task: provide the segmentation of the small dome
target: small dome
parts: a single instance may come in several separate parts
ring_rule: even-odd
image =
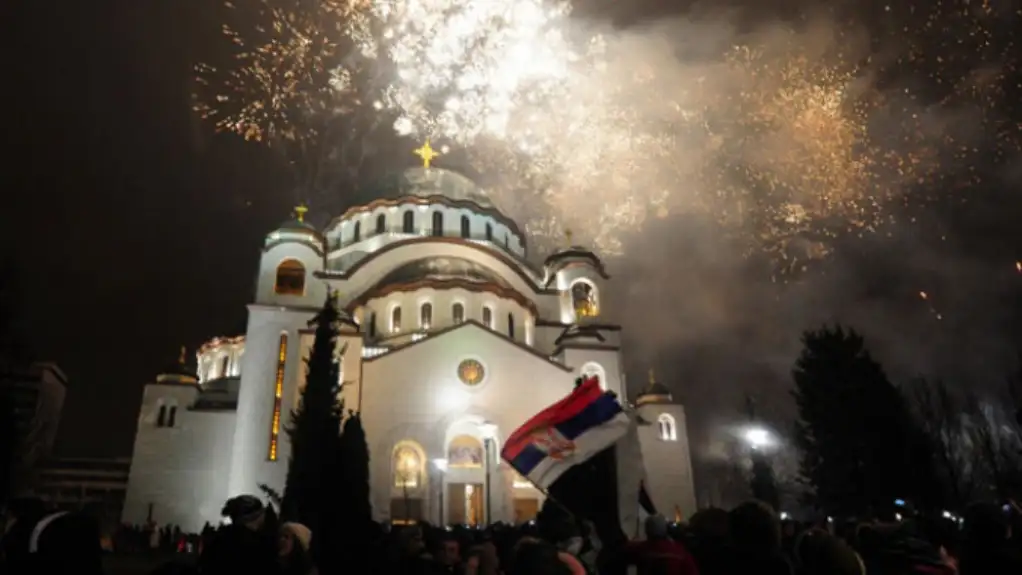
[[[177,361],[160,371],[156,378],[157,382],[163,383],[166,382],[188,383],[195,384],[198,380],[196,370],[189,367],[186,360],[186,349],[182,347],[180,356]]]
[[[492,283],[505,288],[510,288],[509,284],[491,270],[479,264],[463,258],[447,257],[432,257],[415,260],[400,266],[389,273],[381,280],[377,282],[376,287],[383,288],[391,285],[412,283],[424,280],[433,280],[442,281],[459,280],[477,283]]]
[[[311,232],[315,234],[319,233],[316,228],[307,222],[293,218],[282,223],[277,229],[277,231]]]
[[[653,403],[673,403],[673,398],[671,392],[666,386],[656,381],[653,370],[650,370],[649,377],[649,382],[646,388],[638,394],[636,401],[637,405],[641,405]]]
[[[368,194],[367,201],[378,199],[394,199],[411,196],[423,198],[441,196],[450,200],[472,202],[481,208],[497,209],[490,195],[484,190],[480,188],[470,179],[456,172],[434,167],[429,168],[415,167],[389,175],[367,190]]]

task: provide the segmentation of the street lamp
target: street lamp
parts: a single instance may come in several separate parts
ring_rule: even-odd
[[[492,508],[491,485],[491,464],[492,458],[491,451],[491,447],[497,434],[497,425],[487,422],[479,426],[484,439],[485,457],[484,477],[485,481],[486,511],[486,524],[492,523]]]
[[[438,483],[439,487],[439,520],[441,526],[446,526],[445,518],[444,499],[444,489],[445,491],[444,477],[448,467],[448,460],[445,458],[435,458],[433,461],[434,466],[439,473],[440,479]]]
[[[743,438],[750,447],[755,450],[764,447],[768,447],[773,443],[773,439],[769,431],[761,427],[751,427],[746,429],[743,435]]]

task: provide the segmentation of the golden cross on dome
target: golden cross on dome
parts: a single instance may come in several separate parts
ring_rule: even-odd
[[[298,221],[304,223],[304,218],[309,209],[303,202],[294,208],[294,212]]]
[[[655,376],[655,371],[652,367],[649,370],[649,381],[650,385],[656,383]]]
[[[182,345],[180,349],[179,364],[184,365],[186,364],[186,347]]]
[[[429,140],[426,140],[422,147],[421,147],[413,151],[423,160],[423,166],[428,169],[431,165],[432,160],[442,155],[431,147]]]

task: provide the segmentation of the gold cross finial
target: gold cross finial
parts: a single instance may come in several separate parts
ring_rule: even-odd
[[[650,385],[656,383],[655,376],[655,370],[652,368],[650,368],[648,374],[649,372],[649,381]]]
[[[419,148],[413,151],[417,155],[423,160],[423,164],[426,169],[430,168],[432,160],[442,155],[431,147],[429,140],[426,140],[422,147]]]
[[[308,207],[303,203],[295,207],[294,210],[297,220],[304,223],[304,219],[305,215],[308,211]]]
[[[187,351],[185,346],[181,346],[180,351],[179,360],[179,364],[184,365],[186,364],[186,355]]]

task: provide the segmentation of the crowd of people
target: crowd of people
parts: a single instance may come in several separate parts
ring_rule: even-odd
[[[1022,519],[1016,506],[974,505],[961,517],[894,516],[844,521],[827,518],[815,524],[783,520],[767,505],[751,501],[730,511],[709,509],[698,512],[685,524],[670,523],[659,514],[645,518],[643,537],[614,549],[602,545],[591,523],[563,513],[542,513],[537,520],[520,526],[493,525],[486,528],[433,526],[426,523],[399,526],[373,525],[365,540],[374,542],[344,566],[345,573],[380,575],[574,575],[624,573],[630,568],[640,575],[1022,575]],[[155,573],[193,573],[199,575],[320,575],[313,559],[315,534],[302,524],[278,520],[275,510],[251,495],[230,499],[222,510],[229,521],[217,529],[207,526],[203,533],[189,536],[169,527],[160,530],[138,529],[133,539],[122,533],[124,549],[144,548],[146,539],[181,555],[158,568]],[[98,575],[104,572],[98,527],[81,513],[48,513],[36,503],[13,507],[13,517],[3,532],[3,574],[67,573]]]

